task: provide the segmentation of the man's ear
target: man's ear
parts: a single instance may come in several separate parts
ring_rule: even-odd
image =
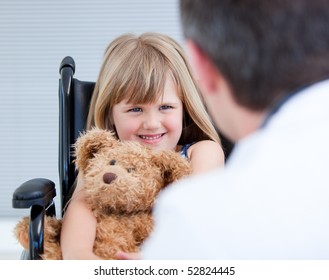
[[[202,91],[206,94],[210,94],[216,92],[217,88],[217,84],[219,73],[217,69],[211,60],[199,47],[195,42],[191,40],[187,40],[186,43],[187,52],[197,81]]]

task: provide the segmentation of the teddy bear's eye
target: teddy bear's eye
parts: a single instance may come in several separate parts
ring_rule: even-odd
[[[127,168],[128,173],[134,172],[135,170],[135,168]]]
[[[112,160],[108,163],[111,165],[115,165],[116,164],[116,160]]]

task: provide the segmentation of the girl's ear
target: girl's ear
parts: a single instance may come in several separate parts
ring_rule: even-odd
[[[82,133],[76,142],[74,146],[75,150],[75,158],[76,156],[75,162],[77,169],[84,171],[87,167],[90,159],[94,158],[95,154],[99,152],[102,149],[111,148],[116,146],[120,143],[117,140],[114,135],[115,135],[113,131],[109,131],[96,128],[92,128],[92,129],[86,132]]]
[[[152,160],[154,164],[161,168],[163,176],[165,181],[165,186],[192,173],[192,168],[190,163],[178,153],[173,151],[165,151],[159,151],[155,152],[152,156]]]
[[[187,51],[193,71],[196,79],[201,89],[204,94],[210,94],[216,92],[217,88],[217,82],[219,73],[217,69],[210,58],[203,52],[195,42],[191,40],[187,40],[186,45]]]

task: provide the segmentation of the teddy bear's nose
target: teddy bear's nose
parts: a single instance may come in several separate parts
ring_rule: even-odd
[[[103,179],[104,183],[109,184],[118,177],[117,176],[117,175],[113,173],[109,172],[107,174],[106,172],[103,176]]]

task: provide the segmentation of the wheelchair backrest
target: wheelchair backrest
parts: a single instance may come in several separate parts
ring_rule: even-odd
[[[73,187],[77,175],[74,163],[74,154],[73,145],[79,136],[86,128],[86,122],[88,114],[90,102],[95,84],[94,82],[83,81],[73,78],[75,70],[75,61],[70,57],[65,57],[62,61],[60,68],[59,91],[59,156],[58,160],[59,178],[61,197],[61,202],[62,216],[66,204],[70,198],[71,188]]]

